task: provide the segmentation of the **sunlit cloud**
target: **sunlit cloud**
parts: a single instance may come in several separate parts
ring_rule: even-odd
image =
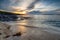
[[[31,3],[35,1],[36,0],[23,0],[22,4],[21,2],[21,7],[24,11],[25,8],[26,10],[27,8]],[[24,4],[23,5],[23,3],[24,3]]]
[[[10,4],[12,5],[10,6],[19,7],[20,10],[24,10],[28,9],[29,5],[35,1],[36,0],[16,0],[18,1],[14,0],[14,1],[11,0],[12,3]],[[15,4],[16,5],[13,5],[11,4]]]

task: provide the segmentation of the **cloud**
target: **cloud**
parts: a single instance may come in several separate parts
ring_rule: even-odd
[[[35,2],[35,0],[16,0],[18,1],[14,0],[16,1],[11,1],[12,3],[10,4],[16,4],[11,6],[18,7],[20,7],[21,10],[29,9],[27,8],[29,7],[31,3]]]
[[[2,0],[2,4],[0,1],[1,5],[0,9],[2,9],[2,8],[8,10],[10,10],[11,9],[12,11],[11,6],[17,7],[20,7],[21,10],[31,9],[34,8],[35,3],[36,3],[40,0],[7,0],[9,1],[5,0],[7,1]],[[2,5],[3,5],[3,6],[2,7]],[[6,5],[7,5],[7,6],[6,7]],[[6,9],[6,8],[7,8],[8,9]]]
[[[0,9],[7,10],[7,11],[14,11],[14,10],[30,10],[30,13],[31,11],[38,10],[38,11],[45,12],[45,11],[51,11],[51,10],[54,10],[60,7],[59,6],[56,6],[58,4],[59,5],[59,4],[58,4],[59,2],[58,1],[57,2],[55,1],[54,0],[52,1],[52,0],[49,0],[49,1],[48,0],[6,0],[5,2],[4,0],[1,0],[1,2],[0,2],[1,5],[0,5]],[[53,1],[54,1],[54,2]],[[52,3],[51,3],[52,2]]]
[[[36,1],[34,0],[26,0],[23,2],[22,3],[21,7],[27,9],[27,7],[32,6],[30,4]]]
[[[43,8],[44,11],[39,10],[41,11],[38,10],[34,10],[28,13],[30,14],[34,14],[35,16],[35,14],[38,15],[38,14],[43,15],[60,15],[60,9],[54,9],[48,10],[50,9],[46,10],[48,9],[44,10]],[[56,17],[55,16],[55,18],[56,18]]]

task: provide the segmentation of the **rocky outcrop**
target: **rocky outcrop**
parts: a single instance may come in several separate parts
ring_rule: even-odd
[[[18,17],[16,16],[18,15],[8,12],[4,12],[0,11],[0,21],[16,21]]]

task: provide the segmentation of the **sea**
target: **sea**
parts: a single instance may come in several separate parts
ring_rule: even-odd
[[[6,15],[0,15],[0,22],[4,23],[5,24],[9,25],[9,30],[11,31],[8,31],[12,33],[11,34],[8,38],[4,38],[7,40],[60,40],[60,15],[57,15],[53,14],[55,15],[49,14],[50,15],[44,14],[38,14],[40,15],[36,14],[32,14],[20,15],[8,15],[4,14]],[[21,35],[17,36],[18,35],[14,36],[13,35],[17,33],[21,33]]]
[[[17,15],[18,19],[17,17],[17,20],[13,21],[15,20],[11,21],[13,20],[6,21],[7,18],[3,20],[6,20],[1,22],[8,24],[9,25],[15,26],[16,25],[20,25],[21,27],[21,25],[33,28],[41,28],[45,31],[56,34],[60,34],[60,15],[42,15],[38,14],[40,15],[34,15],[30,14],[26,16],[26,15],[21,16],[23,15]],[[11,17],[10,19],[12,19]]]

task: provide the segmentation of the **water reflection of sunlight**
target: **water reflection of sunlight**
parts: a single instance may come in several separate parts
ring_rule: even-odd
[[[19,26],[19,29],[22,34],[26,32],[27,30],[28,29],[24,26]]]
[[[25,14],[27,15],[22,15],[22,17],[29,17],[29,15]]]
[[[27,25],[28,24],[28,20],[23,20],[18,23],[20,25]]]
[[[26,32],[27,30],[28,29],[24,26],[28,24],[28,20],[23,20],[19,22],[18,21],[18,26],[19,24],[18,29],[22,34]]]

